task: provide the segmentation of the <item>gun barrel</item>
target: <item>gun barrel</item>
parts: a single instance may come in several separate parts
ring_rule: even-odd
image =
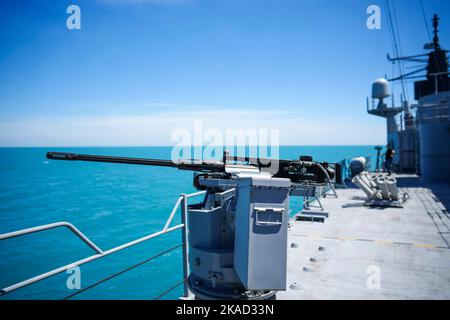
[[[335,171],[326,163],[319,163],[312,161],[312,157],[301,157],[300,160],[286,160],[254,159],[246,157],[235,157],[224,155],[223,162],[217,161],[182,160],[178,162],[174,162],[170,160],[139,158],[121,157],[111,156],[82,154],[58,152],[47,152],[47,159],[71,161],[82,161],[142,165],[176,168],[180,170],[185,170],[209,173],[215,173],[226,174],[225,166],[237,162],[245,162],[250,166],[256,167],[263,171],[267,167],[271,169],[270,165],[275,165],[277,172],[275,173],[271,172],[272,176],[278,178],[287,178],[294,182],[299,182],[312,181],[318,183],[327,182],[335,177]]]
[[[157,166],[177,168],[181,170],[200,171],[212,171],[219,172],[224,171],[224,164],[220,162],[199,162],[194,160],[184,161],[177,163],[170,160],[140,158],[120,157],[113,156],[93,155],[71,153],[57,152],[48,152],[46,158],[53,160],[80,161],[99,162],[110,163],[131,164],[140,165]]]
[[[79,161],[102,162],[111,163],[134,164],[143,165],[158,166],[173,167],[177,167],[176,164],[169,160],[150,159],[140,158],[118,157],[113,156],[93,155],[71,153],[55,152],[47,152],[47,159],[58,160]]]

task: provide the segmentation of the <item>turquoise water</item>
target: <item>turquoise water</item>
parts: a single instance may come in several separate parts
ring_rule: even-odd
[[[46,151],[65,151],[69,152],[170,159],[171,147],[110,147],[104,148],[0,148],[0,233],[8,232],[59,221],[69,221],[105,250],[160,230],[164,224],[179,194],[195,191],[192,185],[192,173],[169,168],[80,162],[47,161],[45,157]],[[41,233],[0,241],[0,284],[2,288],[38,274],[83,258],[95,253],[66,229],[55,229]],[[182,279],[181,248],[121,275],[79,295],[74,299],[152,299]],[[82,288],[181,242],[181,236],[179,230],[96,261],[81,266],[81,284]],[[316,160],[335,162],[347,157],[363,155],[375,155],[374,146],[322,146],[318,147],[287,146],[280,149],[280,157],[284,159],[296,159],[300,154],[313,155]],[[0,299],[61,299],[74,292],[65,286],[69,274],[63,273],[4,296]],[[178,288],[163,298],[176,299],[181,295],[182,287]],[[294,211],[300,204],[299,198],[291,200],[291,207]],[[173,224],[179,222],[178,214]]]

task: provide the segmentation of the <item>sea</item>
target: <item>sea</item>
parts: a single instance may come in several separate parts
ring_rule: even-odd
[[[86,162],[51,161],[46,159],[46,152],[51,151],[164,159],[170,159],[172,147],[82,147],[50,148],[0,148],[0,234],[60,221],[70,222],[102,249],[106,250],[161,230],[180,194],[196,191],[192,184],[193,173],[172,168]],[[0,289],[96,253],[66,228],[58,228],[41,232],[0,241]],[[178,230],[81,266],[79,270],[71,270],[1,296],[0,299],[63,299],[78,291],[77,287],[86,288],[99,281],[181,243],[181,232]],[[181,296],[183,290],[181,284],[167,292],[182,280],[182,250],[179,248],[101,283],[70,298],[73,299],[176,299]],[[279,153],[281,159],[298,159],[299,155],[311,155],[315,160],[331,162],[358,156],[371,156],[372,160],[376,159],[375,146],[281,146]],[[301,210],[301,198],[290,198],[291,215]],[[174,218],[173,225],[180,223],[180,212]],[[201,198],[193,198],[190,203],[200,202]]]

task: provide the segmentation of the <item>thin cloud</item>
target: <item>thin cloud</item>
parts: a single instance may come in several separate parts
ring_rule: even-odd
[[[272,111],[236,110],[187,111],[181,112],[166,112],[157,114],[129,115],[111,116],[113,115],[98,116],[35,118],[0,122],[0,146],[130,146],[173,145],[171,138],[173,131],[179,129],[185,129],[192,132],[195,121],[201,121],[204,130],[214,129],[224,132],[228,129],[278,129],[280,134],[280,144],[285,145],[341,145],[353,144],[357,145],[374,144],[380,144],[385,130],[384,123],[366,122],[350,118],[301,117],[291,114],[276,114]]]

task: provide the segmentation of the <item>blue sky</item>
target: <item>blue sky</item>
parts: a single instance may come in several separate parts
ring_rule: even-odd
[[[385,142],[385,122],[365,113],[365,100],[374,79],[392,75],[393,66],[386,61],[386,54],[392,52],[383,0],[342,0],[152,0],[26,1],[1,1],[0,11],[0,146],[170,145],[171,131],[180,128],[192,129],[194,120],[202,120],[204,128],[255,128],[280,129],[280,144],[324,145],[345,144],[376,144]],[[420,53],[428,38],[418,0],[393,0],[397,15],[403,54]],[[450,49],[450,5],[449,1],[423,0],[428,21],[435,12],[441,16],[441,44]],[[366,26],[366,9],[371,4],[378,4],[382,9],[382,30],[369,30]],[[66,29],[67,7],[76,3],[81,9],[81,30]],[[399,86],[394,86],[395,94],[400,94]]]

